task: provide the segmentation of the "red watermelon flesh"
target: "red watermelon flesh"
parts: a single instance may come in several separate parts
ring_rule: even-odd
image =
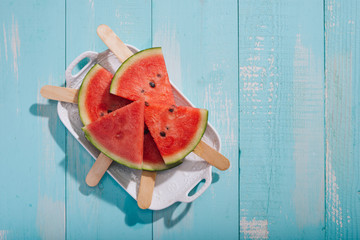
[[[87,139],[103,153],[115,161],[126,166],[137,169],[142,169],[143,157],[144,133],[144,101],[136,101],[109,114],[104,116],[84,127],[83,130]]]
[[[109,93],[109,91],[111,82],[113,75],[99,64],[95,64],[85,77],[79,91],[79,96],[78,100],[79,112],[82,121],[85,126],[112,112],[124,106],[128,105],[131,101]],[[143,157],[144,169],[152,171],[157,170],[163,170],[168,169],[173,166],[167,166],[164,162],[150,134],[148,136],[144,136],[144,153]]]
[[[158,104],[158,103],[171,105],[175,104],[171,86],[166,68],[165,62],[161,48],[150,48],[137,53],[128,58],[119,68],[115,74],[111,84],[110,91],[113,94],[132,100],[136,100],[140,99],[144,100],[146,105]]]
[[[157,147],[155,142],[148,129],[146,125],[145,124],[144,139],[144,143],[143,164],[142,169],[145,170],[152,171],[156,171],[165,170],[176,166],[183,162],[181,161],[180,161],[172,165],[166,165]]]
[[[181,160],[193,150],[200,141],[206,129],[207,124],[208,112],[206,109],[201,109],[182,106],[169,106],[165,104],[153,104],[145,108],[145,122],[166,164],[173,164]]]
[[[104,116],[113,111],[126,105],[130,103],[131,101],[109,93],[111,81],[113,77],[113,75],[99,64],[95,64],[87,74],[84,79],[79,91],[78,102],[79,111],[80,117],[84,125],[88,125],[96,120],[100,117]]]

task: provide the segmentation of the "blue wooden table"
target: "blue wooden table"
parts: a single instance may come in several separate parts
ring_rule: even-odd
[[[226,1],[104,0],[51,1],[39,0],[0,0],[0,134],[0,239],[258,239],[360,239],[360,16],[360,3],[356,0],[232,0]],[[49,101],[41,97],[39,91],[44,84],[64,86],[66,66],[78,55],[86,50],[103,51],[106,47],[95,33],[99,24],[108,24],[123,41],[142,49],[154,46],[162,46],[171,80],[195,105],[209,110],[209,121],[219,132],[222,142],[222,153],[231,160],[231,168],[224,173],[213,168],[213,182],[208,190],[193,203],[179,203],[160,211],[140,210],[135,201],[107,174],[96,188],[87,187],[84,180],[94,160],[67,131],[57,116],[55,101]]]

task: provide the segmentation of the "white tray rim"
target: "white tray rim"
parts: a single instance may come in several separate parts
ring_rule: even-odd
[[[189,189],[181,196],[174,200],[166,202],[165,204],[157,205],[153,195],[153,200],[149,209],[154,210],[160,210],[168,207],[176,202],[192,202],[205,192],[206,189],[211,185],[212,177],[212,166],[206,163],[204,164],[206,165],[194,180],[194,182],[189,185]],[[67,67],[65,74],[67,83],[76,80],[81,77],[95,64],[101,61],[103,56],[113,55],[110,50],[106,50],[100,53],[89,51],[84,52],[74,59],[72,63]],[[87,151],[95,160],[96,157],[81,139],[72,126],[68,117],[63,114],[66,109],[63,102],[58,102],[57,108],[58,116],[67,129],[75,138]],[[136,200],[137,198],[138,183],[131,182],[127,187],[112,170],[112,165],[107,171],[107,173],[126,191]],[[221,141],[217,132],[209,122],[206,131],[211,131],[211,141],[216,142],[213,147],[219,152],[221,149]],[[85,58],[89,58],[89,62],[74,76],[71,74],[74,67]],[[180,96],[187,105],[194,106],[181,92],[173,83],[171,83],[174,93]],[[205,179],[205,183],[198,189],[194,195],[188,196],[189,192],[201,181]],[[139,51],[137,48],[128,44],[127,45],[131,51],[135,52]],[[136,174],[141,174],[141,170],[130,169],[130,171],[138,172]],[[135,184],[136,186],[134,192],[134,187],[129,189],[130,184]],[[172,168],[174,169],[165,170],[169,172],[174,171],[178,168]],[[157,185],[155,185],[154,193],[157,188]]]

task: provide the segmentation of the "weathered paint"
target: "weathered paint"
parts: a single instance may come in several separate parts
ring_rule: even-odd
[[[257,220],[254,218],[250,220],[248,220],[245,218],[241,218],[240,223],[241,234],[242,234],[244,239],[268,239],[268,233],[269,235],[268,226],[268,221],[266,220]]]
[[[360,177],[360,129],[359,125],[360,119],[360,73],[359,69],[360,55],[359,41],[360,31],[359,25],[360,7],[359,2],[355,0],[351,1],[327,0],[325,6],[325,45],[326,57],[325,74],[326,98],[325,106],[326,158],[326,239],[360,239]]]
[[[13,58],[13,70],[17,80],[18,80],[18,56],[20,56],[20,41],[18,28],[18,24],[16,19],[12,15],[11,38],[11,47]]]
[[[3,47],[4,45],[4,50],[6,62],[8,60],[7,49],[7,36],[5,27],[5,23],[3,23],[3,35],[4,43]]]
[[[240,220],[240,238],[259,238],[288,239],[299,238],[320,239],[324,237],[324,157],[324,131],[323,56],[323,6],[321,1],[301,1],[297,0],[287,1],[249,1],[239,1],[239,63],[240,135]],[[246,224],[261,222],[262,229],[258,224]]]
[[[360,152],[359,57],[359,3],[355,0],[304,0],[177,1],[122,0],[90,1],[21,1],[1,0],[0,5],[0,110],[7,115],[0,120],[2,162],[0,169],[0,239],[139,239],[268,239],[356,239],[360,237],[359,219],[360,199]],[[107,175],[96,188],[88,188],[83,180],[94,161],[71,135],[67,134],[56,114],[56,103],[42,98],[38,90],[45,84],[64,85],[64,69],[80,53],[88,50],[101,51],[106,48],[96,34],[96,27],[103,23],[109,25],[124,41],[142,49],[152,46],[162,46],[171,81],[197,106],[209,109],[209,121],[218,131],[222,140],[222,152],[231,160],[231,167],[227,172],[213,171],[213,185],[194,203],[174,205],[162,211],[143,211],[138,208],[136,202]]]
[[[2,114],[0,131],[1,135],[0,144],[2,154],[0,172],[0,239],[38,239],[47,237],[65,239],[65,175],[59,164],[65,156],[64,144],[65,138],[65,129],[57,118],[55,102],[50,102],[39,96],[39,90],[41,86],[48,84],[60,85],[64,80],[65,36],[64,12],[65,3],[61,1],[54,2],[30,0],[21,2],[7,1],[0,1],[0,11],[2,30],[0,34],[0,48],[2,49],[0,70],[1,74],[0,101],[0,110]]]
[[[294,133],[293,158],[295,162],[295,187],[293,193],[293,198],[295,211],[296,223],[299,229],[310,228],[324,222],[324,163],[323,159],[324,155],[324,133],[323,129],[324,123],[324,104],[323,59],[320,55],[313,52],[313,49],[305,46],[301,35],[297,33],[295,47],[293,67],[293,96],[294,100],[293,109],[293,131]]]

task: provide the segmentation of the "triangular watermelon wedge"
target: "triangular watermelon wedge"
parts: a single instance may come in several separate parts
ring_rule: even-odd
[[[110,158],[119,163],[135,169],[142,169],[144,137],[144,101],[136,101],[109,114],[104,116],[84,127],[83,128],[86,137],[93,145]]]
[[[165,104],[153,104],[145,108],[145,122],[166,164],[174,164],[180,161],[194,149],[200,141],[207,127],[208,113],[207,109],[202,109],[183,106],[169,106]]]
[[[111,81],[113,77],[113,75],[99,64],[95,64],[90,70],[85,77],[80,88],[78,98],[79,115],[84,125],[86,125],[109,113],[130,103],[131,101],[109,93]]]
[[[134,101],[140,99],[144,100],[146,106],[154,104],[167,104],[171,105],[175,104],[171,86],[161,48],[157,47],[158,48],[150,48],[136,53],[127,59],[118,69],[113,78],[110,89],[110,93]]]
[[[176,166],[182,163],[182,161],[179,161],[172,165],[166,165],[157,147],[155,142],[148,129],[145,124],[144,139],[144,144],[143,163],[142,168],[143,170],[154,171],[159,171],[168,169]]]

